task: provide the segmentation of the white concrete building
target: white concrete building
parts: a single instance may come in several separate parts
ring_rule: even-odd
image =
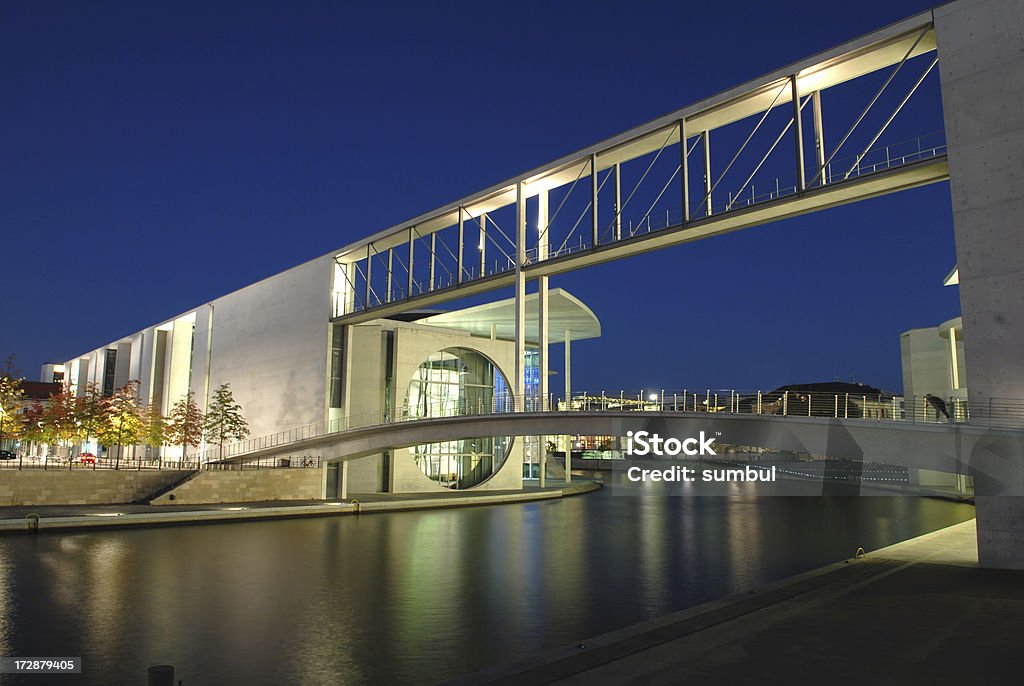
[[[298,266],[65,361],[66,379],[80,395],[88,383],[96,383],[105,395],[136,379],[142,403],[156,403],[164,413],[190,390],[202,410],[218,385],[228,382],[247,419],[253,437],[324,422],[374,415],[386,419],[476,412],[511,400],[515,359],[515,299],[444,313],[415,313],[353,325],[334,324],[332,307],[338,274],[332,254]],[[457,488],[506,489],[522,487],[523,462],[539,462],[536,441],[495,437],[413,447],[357,460],[349,464],[348,492],[415,492]],[[549,292],[550,343],[578,340],[600,336],[600,325],[593,312],[570,294],[556,289]],[[536,330],[527,334],[527,365],[534,375],[526,393],[537,395]],[[325,495],[337,495],[337,455],[321,455],[327,466]],[[181,447],[166,446],[160,451],[165,461],[181,459]],[[536,329],[537,294],[526,297]]]
[[[967,385],[967,372],[965,363],[963,321],[961,317],[955,317],[936,326],[913,329],[902,333],[900,339],[905,406],[909,412],[912,407],[920,414],[927,408],[920,398],[930,395],[940,399],[954,407],[968,400]],[[959,271],[955,266],[943,281],[945,286],[959,285]]]

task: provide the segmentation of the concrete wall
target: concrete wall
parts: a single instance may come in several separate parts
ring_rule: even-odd
[[[948,343],[941,338],[934,327],[915,329],[902,333],[900,338],[903,379],[903,392],[908,401],[915,396],[930,394],[945,399],[949,387],[948,358]]]
[[[419,366],[432,354],[445,348],[462,347],[478,350],[495,362],[509,380],[514,372],[514,342],[474,337],[466,333],[410,323],[388,322],[384,324],[363,325],[351,327],[350,343],[345,352],[350,364],[346,381],[346,403],[351,416],[358,417],[368,412],[381,412],[384,389],[385,328],[394,330],[393,411],[396,417],[400,417],[406,402],[410,383]],[[448,492],[445,488],[430,479],[417,467],[407,447],[391,451],[391,472],[384,476],[382,456],[378,454],[352,461],[348,468],[348,493],[365,493],[380,490],[382,480],[388,480],[387,487],[390,492]],[[516,439],[507,458],[497,473],[473,489],[482,491],[517,489],[522,487],[522,440]],[[337,459],[345,455],[324,453],[326,459]]]
[[[152,501],[153,505],[177,505],[290,500],[315,500],[323,498],[323,469],[282,468],[246,470],[204,471],[175,489]]]
[[[242,406],[253,437],[325,420],[330,307],[330,278],[332,259],[322,258],[304,264],[214,301],[209,386],[211,392],[223,383],[230,383],[236,401]],[[193,384],[202,384],[201,373],[194,373]],[[197,372],[205,366],[205,360],[196,360]]]
[[[79,393],[87,381],[102,381],[105,348],[118,347],[118,370],[124,362],[118,381],[125,381],[126,372],[140,381],[140,396],[145,403],[159,393],[164,412],[191,389],[200,408],[205,409],[207,394],[223,383],[230,383],[236,400],[241,404],[254,437],[322,421],[326,415],[327,360],[329,339],[331,258],[319,258],[249,286],[139,332],[131,336],[80,356]],[[159,329],[166,335],[166,347],[159,361],[156,342]],[[162,362],[164,371],[162,379],[153,375]],[[180,449],[168,448],[164,456],[178,455]]]
[[[27,470],[6,470],[0,474],[0,506],[98,504],[120,504],[144,500],[157,491],[183,478],[187,472],[173,471],[89,470],[57,471]]]
[[[966,358],[972,407],[984,408],[992,398],[1024,399],[1024,232],[1024,94],[1024,3],[1013,0],[961,0],[934,9],[947,143]],[[1024,569],[1024,491],[1024,455],[1005,460],[999,474],[975,481],[979,534],[979,561],[982,566]]]

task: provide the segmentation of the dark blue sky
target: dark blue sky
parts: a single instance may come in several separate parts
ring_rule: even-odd
[[[0,354],[14,353],[30,379],[44,360],[67,358],[753,77],[931,6],[927,0],[872,0],[850,3],[615,3],[589,1],[548,3],[77,3],[25,2],[1,6],[0,215],[5,259]],[[941,287],[941,279],[955,261],[948,185],[940,184],[575,273],[553,280],[591,304],[604,323],[605,337],[575,347],[574,376],[580,389],[698,386],[752,388],[841,377],[899,390],[899,331],[937,324],[959,312],[957,289]],[[893,140],[942,128],[935,105],[926,116],[911,112]],[[871,92],[851,93],[845,121],[853,120]]]

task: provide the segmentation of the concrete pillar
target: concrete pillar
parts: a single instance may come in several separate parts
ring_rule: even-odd
[[[548,276],[543,276],[539,278],[538,299],[538,409],[542,411],[547,410],[548,392],[549,343],[549,304],[548,299],[549,289]],[[548,194],[546,190],[538,194],[538,261],[547,259],[549,238],[546,229],[548,222]],[[546,446],[546,436],[540,435],[537,440],[540,457],[540,485],[544,487],[546,476],[547,451]]]
[[[712,213],[712,190],[713,184],[712,179],[709,131],[705,130],[702,134],[703,152],[703,170],[705,215],[709,217]]]
[[[959,274],[966,368],[969,372],[968,392],[972,423],[983,423],[1004,399],[1024,399],[1024,269],[1020,268],[1024,247],[1024,128],[1024,30],[1024,5],[1013,0],[960,1],[938,6],[934,12],[949,163],[954,228]],[[1016,454],[989,459],[976,448],[967,459],[975,472],[979,562],[982,567],[1024,569],[1024,455]]]
[[[592,247],[597,247],[600,240],[598,206],[598,190],[599,188],[597,170],[597,154],[592,154],[590,160],[591,182],[591,209]]]
[[[487,214],[483,213],[480,217],[480,227],[479,256],[479,272],[478,277],[482,277],[486,275],[487,220]]]
[[[814,90],[812,97],[813,119],[814,126],[815,146],[816,176],[818,180],[818,185],[825,185],[826,181],[825,174],[825,148],[823,126],[821,98],[821,94],[820,90]]]
[[[339,493],[338,497],[343,500],[348,498],[349,468],[349,460],[343,460],[339,466]]]
[[[795,162],[797,187],[799,193],[806,189],[805,173],[802,122],[800,103],[800,95],[797,75],[793,74],[790,78],[791,93],[793,112],[795,151]]]
[[[463,261],[464,257],[464,209],[460,206],[458,212],[457,261],[457,284],[463,283],[464,265]]]
[[[571,330],[564,330],[564,357],[564,392],[568,410],[571,398]],[[572,444],[571,437],[567,435],[565,439],[565,478],[567,483],[571,481],[571,458]]]
[[[429,273],[429,290],[432,291],[435,289],[435,277],[436,255],[436,232],[430,234],[430,250]]]
[[[522,411],[525,393],[525,356],[526,334],[525,307],[526,289],[526,275],[522,268],[525,264],[526,238],[526,200],[525,189],[521,181],[517,186],[516,221],[516,231],[515,312],[515,395],[519,411]]]

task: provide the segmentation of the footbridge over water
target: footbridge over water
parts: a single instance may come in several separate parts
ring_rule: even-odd
[[[887,463],[974,476],[976,488],[984,487],[1006,496],[1024,494],[1004,481],[1000,475],[1024,453],[1024,429],[957,423],[886,421],[859,419],[670,411],[607,411],[560,412],[556,411],[486,414],[440,417],[376,424],[289,440],[267,440],[253,444],[250,449],[225,459],[229,461],[246,461],[279,455],[315,452],[327,462],[344,462],[416,445],[490,436],[625,436],[630,431],[646,431],[680,439],[706,433],[720,443],[826,456],[846,460]]]
[[[548,396],[548,277],[567,271],[930,183],[949,180],[971,401],[982,405],[996,398],[1024,398],[1024,299],[1011,294],[1024,293],[1024,108],[1024,4],[1013,0],[956,0],[728,89],[530,171],[352,243],[332,255],[335,265],[332,288],[334,322],[354,324],[508,285],[516,290],[514,395],[523,396],[526,383],[526,283],[538,283],[538,340],[540,397]],[[1001,453],[992,447],[991,479],[978,482],[977,497],[981,564],[1024,569],[1024,499],[1004,495],[1022,491],[1021,452]],[[820,441],[860,445],[873,430],[845,422],[785,419],[704,419],[739,426],[803,426]],[[907,142],[885,143],[894,121],[901,121],[937,79],[939,96],[929,101],[932,115],[941,117],[941,132],[915,131]],[[928,443],[936,431],[968,440],[975,428],[894,428],[889,436],[912,435]],[[862,99],[831,98],[831,94],[875,74]],[[393,444],[405,428],[380,428]],[[582,419],[562,420],[561,432]],[[792,429],[795,442],[812,437]],[[508,429],[521,426],[520,420],[507,417]],[[539,416],[522,422],[549,422]]]

